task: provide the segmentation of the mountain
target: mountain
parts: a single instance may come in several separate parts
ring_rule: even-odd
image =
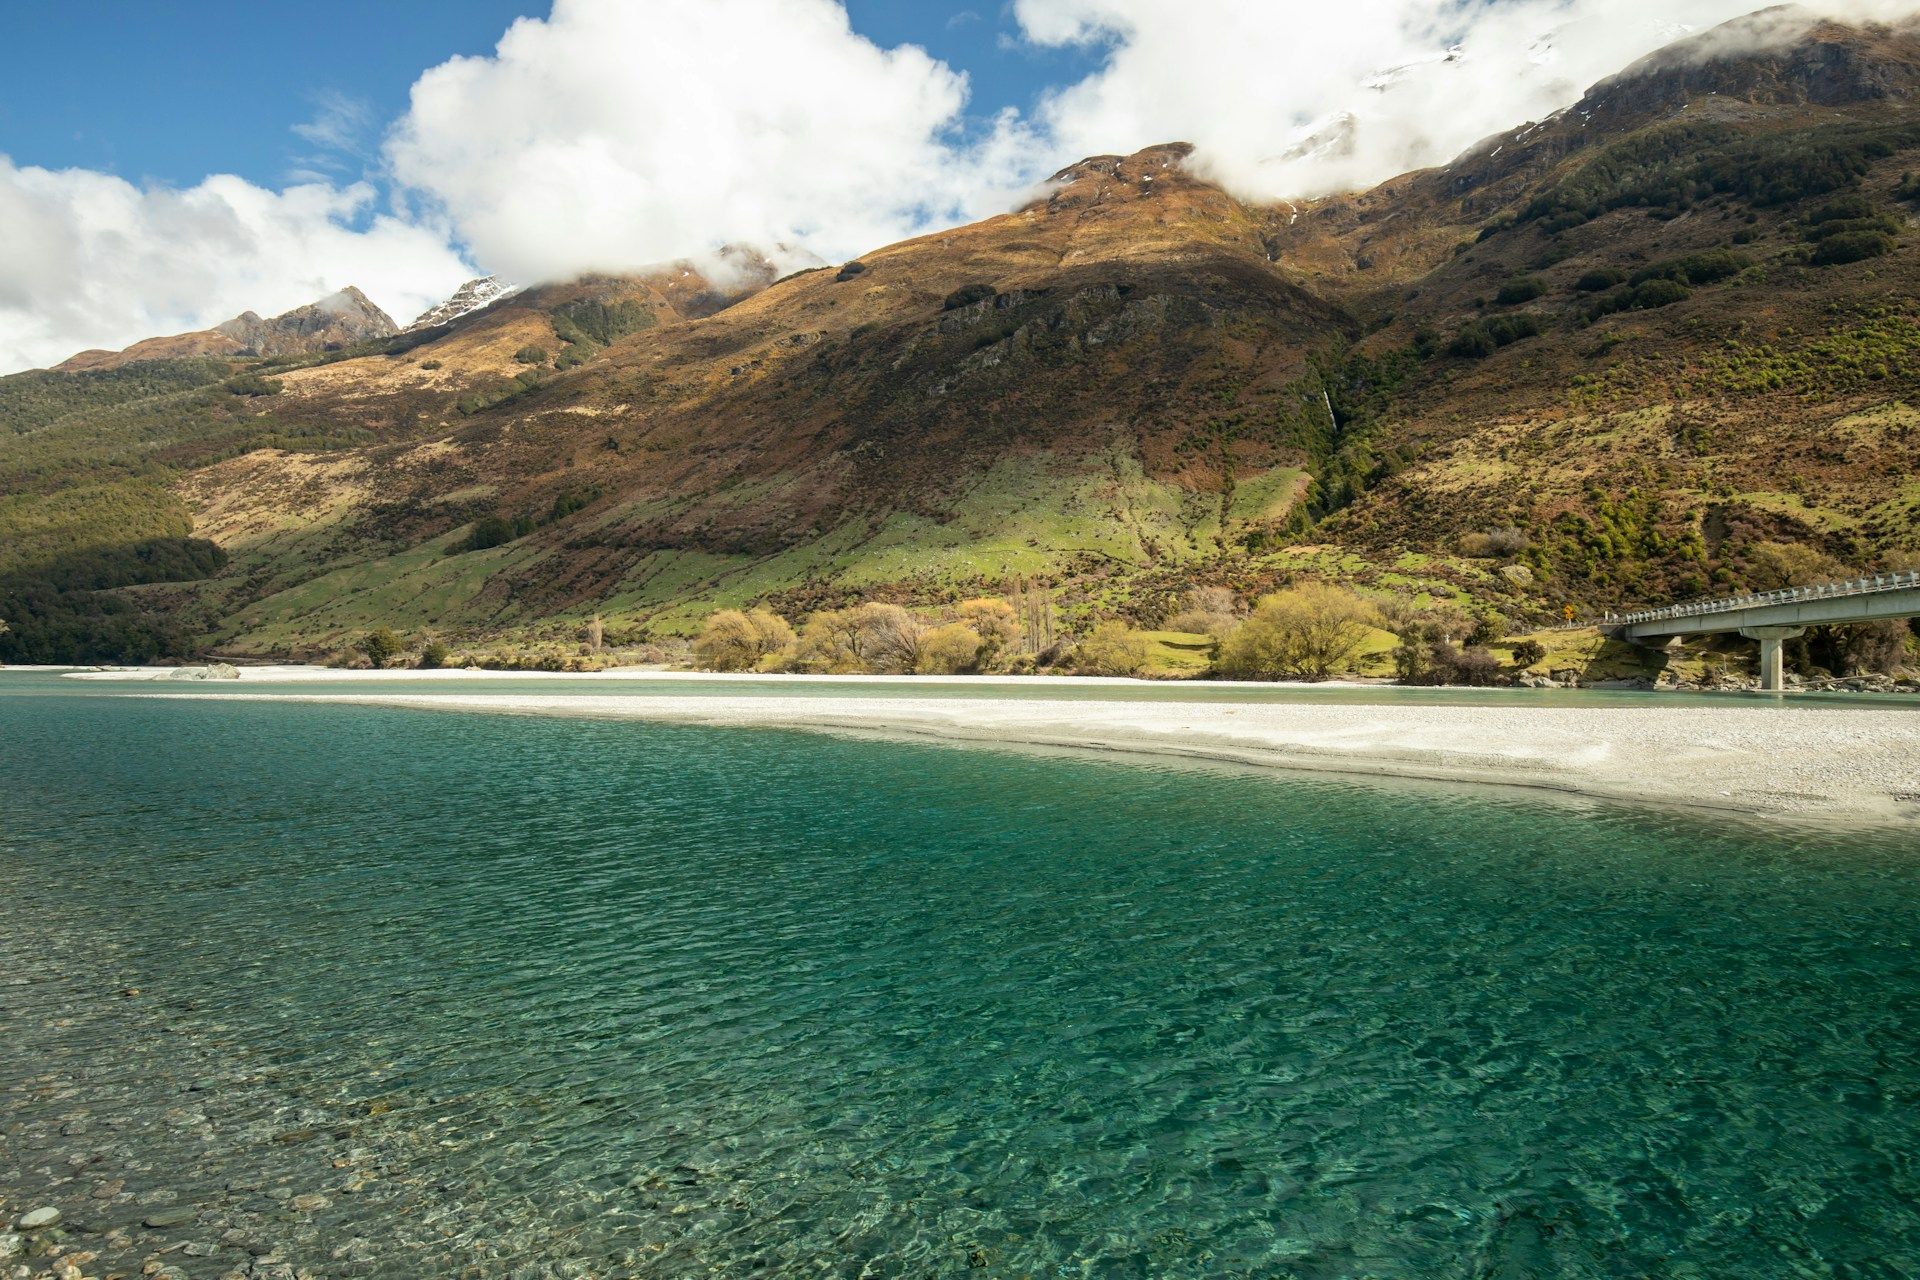
[[[350,286],[324,298],[267,320],[249,311],[204,331],[144,340],[120,351],[90,350],[79,353],[54,367],[56,372],[76,373],[91,370],[115,369],[139,362],[213,356],[270,357],[336,350],[399,332],[393,321],[356,287]]]
[[[1920,330],[1914,238],[1920,29],[1848,26],[1776,10],[1682,42],[1600,84],[1572,107],[1366,192],[1265,206],[1238,199],[1194,173],[1179,143],[1073,164],[1024,209],[783,277],[749,253],[522,290],[442,323],[328,352],[255,358],[217,352],[1,380],[0,572],[18,583],[64,583],[61,608],[85,617],[33,649],[17,622],[10,653],[82,653],[95,631],[239,653],[319,654],[375,624],[506,643],[569,636],[594,612],[619,636],[685,634],[716,603],[768,602],[791,615],[863,597],[922,606],[1021,583],[1047,591],[1071,626],[1111,616],[1157,625],[1197,583],[1251,595],[1307,573],[1418,603],[1449,600],[1523,621],[1841,568],[1868,569],[1920,553]]]
[[[451,297],[420,314],[406,328],[406,333],[435,328],[478,310],[515,291],[514,287],[505,284],[492,275],[465,282]]]

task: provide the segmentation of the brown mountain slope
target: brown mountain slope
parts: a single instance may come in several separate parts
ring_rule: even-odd
[[[1255,222],[1237,202],[1182,169],[1183,147],[1088,161],[1063,173],[1049,197],[1011,215],[883,249],[853,264],[799,274],[708,317],[684,318],[664,310],[581,366],[547,374],[508,400],[459,415],[512,348],[551,335],[555,290],[496,304],[477,323],[399,356],[376,356],[289,375],[274,417],[349,413],[395,438],[372,470],[353,470],[357,499],[342,517],[357,553],[394,552],[484,514],[533,517],[584,500],[587,507],[502,549],[461,616],[509,621],[639,592],[660,575],[699,571],[696,583],[784,586],[877,556],[888,579],[961,566],[969,543],[1003,543],[979,574],[1052,569],[1064,553],[1125,564],[1190,558],[1218,550],[1231,472],[1279,487],[1240,523],[1285,516],[1298,498],[1298,448],[1252,439],[1227,452],[1191,453],[1187,437],[1233,384],[1294,382],[1313,355],[1351,337],[1351,321],[1271,269]],[[291,455],[251,456],[193,476],[187,489],[212,537],[243,551],[250,530],[309,518],[257,510],[257,495],[311,493],[312,465]],[[887,555],[945,527],[943,552],[918,567]],[[422,569],[433,578],[471,568],[458,556]],[[1037,485],[1031,512],[1010,489]],[[430,492],[471,494],[458,504],[430,501]]]
[[[929,602],[1023,578],[1045,582],[1073,618],[1159,619],[1189,584],[1217,581],[1248,595],[1303,571],[1417,600],[1452,594],[1522,617],[1654,599],[1720,584],[1767,585],[1785,553],[1862,569],[1920,550],[1915,404],[1920,399],[1920,260],[1912,232],[1920,153],[1916,30],[1801,23],[1793,44],[1756,46],[1750,24],[1674,49],[1598,86],[1575,108],[1477,147],[1452,165],[1309,206],[1250,206],[1191,174],[1180,145],[1075,164],[1028,208],[769,283],[767,269],[726,269],[727,290],[692,268],[532,289],[440,328],[320,360],[264,362],[278,392],[224,405],[258,441],[361,441],[337,452],[176,453],[178,498],[233,560],[215,577],[166,598],[228,649],[311,652],[376,623],[459,634],[566,632],[595,610],[629,632],[685,629],[715,603],[769,599],[790,611],[856,595]]]

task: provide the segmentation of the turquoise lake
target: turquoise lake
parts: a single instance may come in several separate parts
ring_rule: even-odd
[[[740,729],[125,694],[165,691],[0,672],[0,1196],[11,1209],[54,1204],[85,1248],[118,1226],[142,1249],[194,1242],[166,1260],[193,1280],[266,1256],[330,1276],[1642,1277],[1908,1277],[1920,1273],[1920,852],[1911,833],[1836,835],[1505,793]]]

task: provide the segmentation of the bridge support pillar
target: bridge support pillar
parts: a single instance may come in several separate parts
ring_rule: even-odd
[[[1759,671],[1763,691],[1778,692],[1784,691],[1784,668],[1783,641],[1804,635],[1805,628],[1793,627],[1754,627],[1741,629],[1741,636],[1759,641],[1760,647]]]

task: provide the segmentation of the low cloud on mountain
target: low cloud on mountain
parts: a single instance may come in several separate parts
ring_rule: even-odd
[[[0,372],[54,363],[86,347],[121,347],[145,337],[203,329],[247,310],[274,315],[359,281],[390,312],[409,316],[441,299],[471,273],[442,226],[386,215],[366,216],[378,197],[370,185],[303,184],[275,192],[232,176],[214,175],[191,188],[141,187],[95,171],[20,167],[0,156],[0,347]]]
[[[1084,45],[1104,52],[1100,70],[1045,97],[1030,116],[967,117],[967,76],[912,46],[883,49],[853,30],[836,0],[557,0],[550,17],[516,22],[491,56],[456,58],[422,73],[385,142],[386,206],[371,185],[327,183],[316,169],[282,192],[219,176],[186,190],[135,186],[107,173],[0,167],[0,372],[55,361],[77,349],[204,327],[246,308],[270,314],[356,283],[393,316],[411,316],[481,270],[526,283],[593,270],[625,270],[744,242],[796,261],[840,258],[911,235],[1010,207],[1047,172],[1083,156],[1183,138],[1198,145],[1197,165],[1242,195],[1279,199],[1354,187],[1446,159],[1485,136],[1566,105],[1590,84],[1680,36],[1758,8],[1751,0],[1364,0],[1334,6],[1266,0],[1013,0],[1023,38],[1039,46]],[[1887,18],[1920,10],[1920,0],[1851,0],[1842,16]]]
[[[1658,48],[1761,7],[1748,0],[1353,0],[1338,4],[1228,0],[1171,5],[1159,0],[1015,0],[1015,12],[1028,38],[1042,45],[1096,45],[1107,50],[1102,70],[1044,100],[1033,124],[1058,155],[1129,149],[1176,137],[1197,144],[1196,164],[1241,196],[1268,199],[1307,197],[1372,185],[1402,172],[1444,163],[1481,139],[1566,107],[1588,87]],[[1752,30],[1783,42],[1804,31],[1816,13],[1878,21],[1920,11],[1916,0],[1840,0],[1780,12]]]

